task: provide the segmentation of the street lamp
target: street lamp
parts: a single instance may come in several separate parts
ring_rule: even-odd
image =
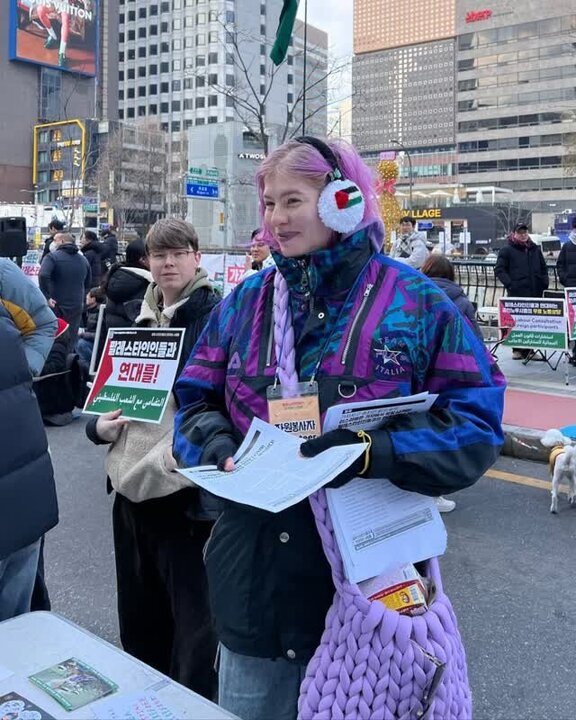
[[[20,189],[19,192],[28,194],[33,195],[34,205],[38,204],[37,201],[37,191],[36,189],[32,190],[24,189]]]
[[[401,148],[404,153],[405,153],[408,160],[409,170],[409,196],[410,212],[413,208],[413,177],[412,162],[410,153],[404,145],[399,141],[394,139],[389,142]]]

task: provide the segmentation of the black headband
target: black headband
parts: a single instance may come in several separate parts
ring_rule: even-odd
[[[310,136],[302,136],[294,139],[301,144],[308,144],[315,148],[330,165],[334,173],[338,173],[340,177],[343,177],[342,171],[340,170],[338,160],[334,152],[328,144],[317,138]]]

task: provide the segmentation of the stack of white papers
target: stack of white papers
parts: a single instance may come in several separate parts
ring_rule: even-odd
[[[324,420],[323,429],[324,433],[337,428],[343,428],[358,431],[362,430],[366,431],[380,428],[385,420],[396,415],[427,411],[439,396],[425,392],[413,395],[388,399],[381,399],[370,401],[341,404],[328,408]]]
[[[408,563],[415,563],[445,553],[447,541],[446,529],[433,500],[420,494],[404,491],[385,479],[370,479],[356,478],[341,488],[327,490],[327,500],[336,538],[342,557],[346,576],[350,582],[359,582],[386,572]]]
[[[327,489],[327,499],[336,539],[340,550],[347,578],[352,582],[359,582],[409,563],[415,563],[445,553],[447,541],[446,529],[434,502],[431,498],[402,490],[386,479],[369,479],[357,478],[340,489]],[[415,395],[391,399],[336,405],[327,410],[323,431],[338,428],[369,431],[381,427],[385,421],[394,415],[428,411],[438,396],[426,392]]]
[[[408,563],[415,563],[444,553],[446,548],[446,531],[433,499],[399,489],[386,479],[356,478],[342,488],[327,490],[328,503],[336,537],[348,579],[353,582],[359,582]],[[303,441],[255,417],[245,439],[234,458],[236,469],[231,472],[220,471],[213,465],[178,470],[191,482],[222,498],[271,512],[277,513],[303,500],[332,480],[365,452],[364,443],[332,447],[313,458],[303,458],[298,450]],[[407,397],[339,405],[327,409],[323,431],[339,428],[368,431],[381,427],[387,418],[401,413],[422,412],[430,408],[437,396],[426,393]]]
[[[303,440],[282,431],[255,417],[244,440],[234,458],[236,469],[231,472],[219,471],[216,466],[204,466],[178,470],[190,481],[219,497],[272,512],[277,513],[303,500],[332,480],[363,454],[365,449],[363,443],[332,447],[313,458],[305,458],[298,453]]]

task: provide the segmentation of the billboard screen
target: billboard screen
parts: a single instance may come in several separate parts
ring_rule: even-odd
[[[11,18],[10,59],[23,61],[90,76],[95,76],[97,71],[98,26],[98,0],[10,0]]]

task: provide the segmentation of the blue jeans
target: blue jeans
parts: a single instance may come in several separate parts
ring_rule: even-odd
[[[293,664],[281,658],[275,660],[241,655],[233,652],[220,643],[219,676],[219,694],[218,703],[221,707],[237,716],[242,720],[296,720],[300,686],[305,674],[306,666]]]
[[[38,566],[41,540],[40,538],[36,542],[13,553],[4,559],[0,560],[0,621],[5,620],[30,611],[30,605]]]
[[[90,366],[91,359],[94,346],[94,341],[83,338],[79,338],[76,347],[76,351],[79,356],[80,361],[87,370]]]

